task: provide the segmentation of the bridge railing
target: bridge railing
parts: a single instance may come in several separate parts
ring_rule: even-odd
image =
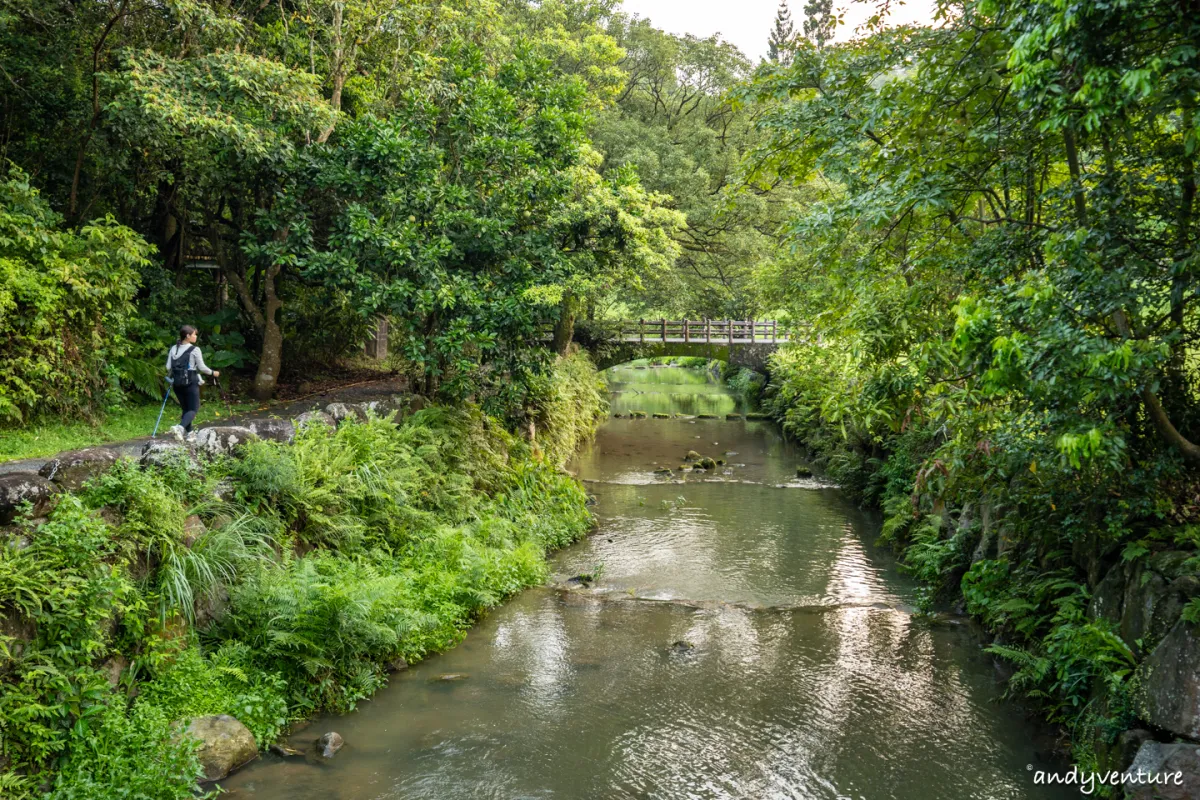
[[[723,320],[707,319],[693,320],[689,319],[675,320],[659,319],[655,320],[639,319],[618,322],[620,338],[626,341],[656,342],[751,343],[759,342],[768,343],[788,341],[791,333],[773,320]]]

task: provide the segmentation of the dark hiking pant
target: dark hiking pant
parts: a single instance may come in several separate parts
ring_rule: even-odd
[[[183,412],[180,423],[186,432],[192,432],[192,422],[200,407],[200,393],[198,384],[193,383],[185,386],[175,386],[174,390]]]

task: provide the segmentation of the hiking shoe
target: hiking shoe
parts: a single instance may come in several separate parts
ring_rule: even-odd
[[[174,439],[176,441],[182,443],[185,441],[185,431],[182,425],[177,424],[171,427],[168,432]]]

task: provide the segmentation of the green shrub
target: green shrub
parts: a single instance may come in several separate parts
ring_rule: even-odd
[[[92,719],[94,727],[82,726],[73,731],[69,756],[45,800],[107,800],[121,798],[132,800],[193,800],[196,796],[196,781],[203,773],[191,742],[177,738],[169,717],[161,709],[140,702],[128,713],[122,699],[114,697],[112,701],[98,707],[102,710]],[[215,791],[203,794],[205,798],[216,797]]]
[[[123,330],[134,312],[131,300],[137,288],[138,271],[153,249],[138,234],[108,218],[71,231],[29,184],[25,175],[11,167],[7,180],[0,181],[0,423],[21,423],[41,413],[75,416],[93,414],[104,404],[107,365],[121,358],[129,346]]]

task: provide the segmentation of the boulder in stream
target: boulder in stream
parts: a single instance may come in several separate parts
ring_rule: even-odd
[[[253,759],[257,754],[257,748],[253,735],[245,725],[230,715],[215,715],[194,718],[186,729],[186,734],[200,742],[197,754],[204,771],[203,781],[214,781],[226,777],[229,773]]]
[[[336,732],[327,732],[318,739],[315,744],[315,750],[323,759],[331,759],[341,750],[344,745],[344,741],[342,736]]]

